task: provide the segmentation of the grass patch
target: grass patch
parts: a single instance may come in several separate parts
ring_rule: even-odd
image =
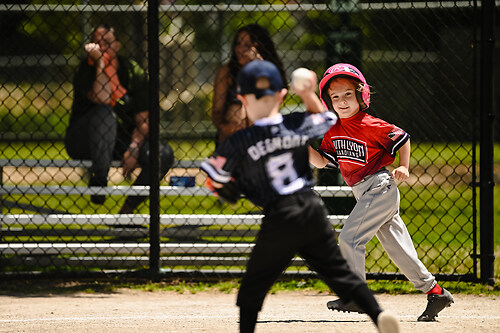
[[[498,281],[492,286],[479,283],[475,283],[456,281],[440,281],[439,285],[445,288],[453,294],[469,294],[473,295],[496,296],[500,295],[500,281]],[[369,281],[368,284],[371,290],[372,290],[376,293],[401,294],[421,294],[421,292],[415,289],[413,285],[407,281],[386,281],[382,280],[380,281]]]
[[[174,292],[182,294],[186,293],[195,294],[201,292],[211,292],[234,293],[238,291],[240,284],[240,279],[231,279],[211,281],[177,280],[166,280],[158,282],[153,282],[145,280],[125,280],[121,278],[115,278],[104,280],[87,280],[65,281],[53,279],[49,280],[26,280],[4,281],[0,282],[0,295],[46,295],[86,293],[90,294],[101,293],[116,293],[123,289],[127,289],[150,292]],[[323,281],[315,278],[309,279],[293,279],[279,280],[272,287],[269,293],[294,292],[317,293],[321,294],[330,293],[334,295]],[[481,284],[456,281],[444,281],[439,284],[454,294],[465,294],[483,296],[500,296],[500,281],[496,282],[493,286]],[[423,294],[416,290],[410,282],[402,281],[368,280],[368,287],[377,294]]]

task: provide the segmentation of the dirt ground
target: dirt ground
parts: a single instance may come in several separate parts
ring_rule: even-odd
[[[68,295],[0,296],[0,332],[146,332],[238,332],[238,309],[235,305],[236,293],[204,292],[197,293],[153,292],[137,291],[127,289],[112,293],[76,293]],[[268,296],[259,317],[256,332],[343,332],[377,332],[367,315],[332,312],[326,308],[326,302],[336,297],[331,295],[301,292],[280,292]],[[377,298],[383,306],[399,316],[403,332],[433,332],[446,333],[500,332],[500,297],[485,297],[469,295],[454,295],[455,303],[440,314],[437,322],[427,323],[420,323],[415,320],[425,307],[425,295],[394,295],[378,294]]]

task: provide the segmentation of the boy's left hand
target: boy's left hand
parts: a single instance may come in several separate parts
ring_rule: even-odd
[[[403,166],[399,166],[399,167],[395,169],[392,171],[392,175],[394,179],[400,181],[404,181],[408,179],[409,177],[409,172],[407,167]]]

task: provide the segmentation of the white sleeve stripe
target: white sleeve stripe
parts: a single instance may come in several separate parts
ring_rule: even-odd
[[[206,160],[201,163],[201,168],[210,178],[219,183],[223,183],[224,184],[230,182],[231,178],[230,174],[224,170],[218,169],[211,164],[208,160]]]
[[[399,140],[396,143],[393,147],[391,152],[391,156],[395,156],[396,152],[406,143],[409,137],[409,136],[406,132],[405,135]]]
[[[334,123],[336,123],[338,119],[337,115],[332,112],[328,110],[329,111],[325,111],[325,115],[330,119],[334,121],[336,122]]]

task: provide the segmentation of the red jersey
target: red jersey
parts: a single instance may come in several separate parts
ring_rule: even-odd
[[[396,153],[406,142],[409,138],[409,134],[396,126],[378,118],[373,117],[365,112],[361,111],[349,118],[342,118],[326,132],[321,144],[320,149],[332,157],[338,166],[345,181],[349,186],[353,186],[367,176],[375,173],[382,168],[393,163],[395,158]]]

